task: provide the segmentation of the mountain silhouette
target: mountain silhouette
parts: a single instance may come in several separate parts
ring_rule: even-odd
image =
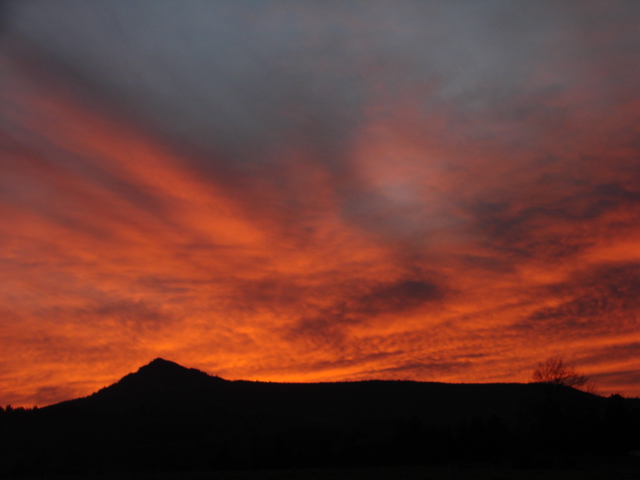
[[[177,377],[192,374],[200,376],[207,375],[207,374],[196,369],[184,367],[174,362],[166,360],[162,358],[156,358],[148,364],[140,368],[137,373],[138,376],[156,377],[159,376],[166,377],[173,376]]]
[[[582,454],[605,454],[639,447],[640,409],[637,401],[615,397],[607,399],[567,387],[542,384],[453,384],[405,381],[370,381],[327,383],[275,383],[227,380],[159,358],[92,395],[35,410],[0,412],[0,472],[62,472],[176,470],[425,463],[452,461],[512,461],[537,455],[542,458]]]
[[[383,418],[412,417],[431,424],[458,424],[475,419],[497,418],[509,422],[516,422],[529,405],[542,403],[548,392],[547,384],[452,384],[432,382],[370,380],[366,381],[326,383],[281,383],[226,380],[158,357],[148,364],[125,376],[117,382],[87,397],[62,403],[63,407],[92,411],[126,411],[141,410],[166,412],[212,410],[223,411],[230,415],[251,415],[289,423],[327,422],[335,424],[353,424],[368,418]],[[582,404],[588,409],[602,410],[604,401],[601,397],[565,387],[560,394],[565,402]]]
[[[217,401],[215,397],[219,392],[220,384],[227,382],[219,377],[209,375],[199,370],[185,367],[173,362],[160,358],[155,358],[152,362],[125,376],[116,383],[101,390],[88,397],[71,402],[81,407],[99,410],[123,410],[143,406],[150,408],[164,410],[175,410],[203,408]],[[70,402],[65,403],[67,407]]]
[[[223,409],[244,414],[249,412],[271,417],[281,417],[289,421],[309,421],[352,422],[372,416],[380,417],[411,416],[429,422],[441,423],[460,422],[478,417],[487,418],[494,416],[512,421],[518,417],[524,400],[541,395],[544,386],[533,384],[454,384],[406,381],[369,381],[326,383],[281,383],[240,381],[229,381],[158,357],[137,371],[127,375],[117,382],[85,398],[64,402],[64,407],[100,411],[123,411],[142,408],[155,411],[169,411],[210,409]],[[588,397],[592,401],[598,402],[599,398],[576,390],[568,390],[565,394]]]

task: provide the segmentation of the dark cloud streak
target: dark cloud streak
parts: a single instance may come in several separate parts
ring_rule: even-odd
[[[0,155],[0,261],[0,296],[11,352],[35,351],[51,371],[64,364],[69,389],[82,384],[81,360],[105,373],[125,370],[159,356],[238,377],[293,380],[363,378],[367,375],[455,381],[514,381],[544,356],[562,354],[579,360],[605,379],[635,379],[628,349],[609,362],[597,352],[637,342],[639,272],[637,250],[640,214],[640,105],[637,101],[640,5],[631,2],[385,1],[189,1],[12,0],[5,2],[0,49]],[[45,384],[38,364],[21,367],[34,399],[69,394]],[[16,369],[12,354],[5,353],[0,368]]]

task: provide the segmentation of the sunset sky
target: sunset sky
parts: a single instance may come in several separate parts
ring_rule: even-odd
[[[158,356],[229,379],[299,382],[386,379],[456,382],[528,382],[537,362],[559,354],[591,378],[602,393],[640,394],[640,1],[348,1],[10,0],[0,4],[0,405],[40,406],[93,393]]]

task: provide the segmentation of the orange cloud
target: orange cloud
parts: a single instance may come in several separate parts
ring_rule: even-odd
[[[42,405],[90,393],[159,356],[227,378],[281,381],[327,381],[374,378],[462,382],[526,382],[538,360],[561,354],[595,379],[603,391],[639,395],[637,355],[640,278],[638,246],[640,203],[637,136],[638,104],[632,100],[636,82],[611,85],[611,75],[624,67],[618,63],[562,64],[555,58],[524,68],[500,85],[492,72],[475,72],[485,82],[476,89],[464,87],[470,79],[452,75],[450,83],[415,66],[415,51],[401,62],[412,78],[395,81],[384,53],[367,57],[344,79],[338,70],[334,93],[342,95],[359,82],[357,114],[335,119],[333,104],[323,110],[322,95],[296,109],[307,93],[301,85],[292,100],[276,95],[285,116],[264,117],[287,124],[266,141],[252,121],[246,138],[234,123],[234,137],[216,149],[207,142],[181,141],[141,115],[106,107],[103,98],[60,73],[36,70],[6,52],[0,59],[8,87],[1,90],[0,226],[0,403]],[[577,83],[574,75],[593,68],[603,74]],[[613,91],[603,100],[600,92],[608,86]],[[309,60],[304,68],[322,69]]]

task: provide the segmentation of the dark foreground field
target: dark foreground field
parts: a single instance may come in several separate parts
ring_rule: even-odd
[[[20,477],[25,480],[167,480],[388,480],[536,480],[540,479],[551,480],[636,480],[640,478],[640,461],[629,460],[611,464],[561,466],[524,469],[501,466],[484,465],[464,466],[404,466],[367,468],[284,469],[221,472],[151,473],[119,473],[113,474],[36,476]]]

